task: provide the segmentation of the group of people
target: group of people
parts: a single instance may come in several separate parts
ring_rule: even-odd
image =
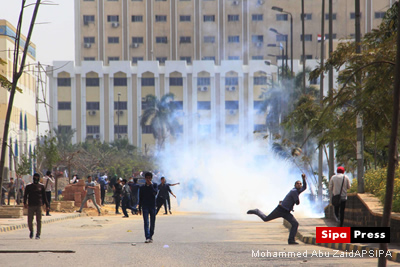
[[[267,222],[279,218],[285,218],[291,225],[288,241],[288,245],[295,245],[300,243],[295,241],[295,238],[299,224],[298,222],[291,213],[293,210],[295,204],[299,206],[300,202],[299,195],[306,190],[307,186],[306,179],[306,175],[302,173],[302,183],[299,179],[295,182],[294,186],[285,197],[278,205],[268,216],[258,209],[247,210],[247,214],[254,214],[261,218],[265,222]],[[340,227],[342,227],[344,222],[344,215],[347,198],[347,190],[350,189],[350,179],[345,175],[345,171],[344,167],[340,166],[337,169],[337,174],[331,177],[329,184],[329,191],[332,196],[340,195],[340,203],[334,206],[334,216]]]
[[[6,204],[10,205],[10,201],[12,197],[15,201],[17,205],[21,204],[22,199],[25,186],[25,181],[21,178],[17,178],[15,182],[13,178],[11,176],[9,184],[4,187],[3,185],[2,192],[2,205],[6,205],[5,200],[6,199],[5,194],[8,193],[7,200],[8,198],[8,203]]]

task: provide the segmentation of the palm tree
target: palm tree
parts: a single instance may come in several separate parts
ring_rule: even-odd
[[[145,98],[145,109],[140,119],[140,124],[143,129],[149,122],[153,135],[157,142],[158,149],[163,149],[166,139],[170,136],[176,136],[178,132],[179,126],[176,114],[176,106],[174,102],[174,94],[169,93],[162,96],[160,100],[156,96],[148,94]]]

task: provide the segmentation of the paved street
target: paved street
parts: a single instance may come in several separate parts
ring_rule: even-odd
[[[28,238],[29,230],[25,229],[7,232],[0,234],[0,252],[1,266],[229,266],[288,266],[292,265],[313,266],[377,266],[377,258],[343,257],[345,258],[333,257],[335,250],[317,246],[305,244],[294,246],[287,245],[288,230],[283,226],[280,219],[265,224],[259,220],[239,221],[218,219],[214,216],[209,214],[190,213],[179,213],[172,215],[158,215],[156,225],[156,231],[153,244],[144,244],[143,223],[140,216],[132,216],[128,219],[124,219],[117,215],[86,217],[77,218],[43,225],[42,240],[32,240]],[[293,257],[289,252],[301,253],[302,257]],[[260,257],[252,257],[252,251],[259,251]],[[273,257],[276,252],[287,253],[279,257]],[[399,264],[388,261],[388,266],[398,266]],[[318,257],[329,254],[329,257]],[[40,253],[25,253],[35,251]],[[268,251],[272,255],[267,257]]]

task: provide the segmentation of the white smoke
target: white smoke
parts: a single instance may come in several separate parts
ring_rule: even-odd
[[[301,171],[287,161],[280,158],[270,150],[266,140],[262,139],[250,142],[232,138],[221,143],[209,140],[203,140],[194,145],[189,146],[177,143],[171,145],[160,155],[161,169],[169,183],[181,182],[179,186],[175,186],[171,189],[177,195],[178,205],[175,209],[182,211],[195,211],[222,214],[238,219],[250,219],[246,212],[250,209],[259,208],[267,214],[272,211],[293,187],[296,180],[301,180]],[[309,188],[300,195],[301,204],[294,207],[296,217],[304,216],[309,217],[322,215],[313,214],[312,204],[308,201]]]

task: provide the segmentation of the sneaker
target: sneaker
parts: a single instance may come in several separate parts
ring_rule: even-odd
[[[51,214],[46,214],[46,216],[51,216]]]
[[[152,239],[148,239],[150,240],[149,243],[153,243],[153,240]]]
[[[129,216],[122,216],[122,218],[129,218]]]
[[[148,239],[144,242],[147,243],[151,243],[152,242],[151,239]]]
[[[334,220],[335,218],[336,222],[340,222],[340,218],[335,215],[337,214],[334,214]]]
[[[249,210],[248,209],[247,214],[257,214],[259,210],[258,209],[254,209],[253,210]]]
[[[169,213],[172,215],[171,209],[170,211],[169,209]]]
[[[288,241],[288,244],[291,245],[298,245],[299,243],[295,241]]]
[[[168,213],[163,213],[163,215],[168,215]]]
[[[83,211],[80,210],[76,210],[78,211],[74,211],[80,213]]]
[[[34,235],[33,231],[32,233],[31,231],[29,236],[31,240],[32,239]]]
[[[116,212],[115,214],[122,214],[120,212]]]
[[[37,240],[40,239],[40,235],[36,235],[35,239]]]

